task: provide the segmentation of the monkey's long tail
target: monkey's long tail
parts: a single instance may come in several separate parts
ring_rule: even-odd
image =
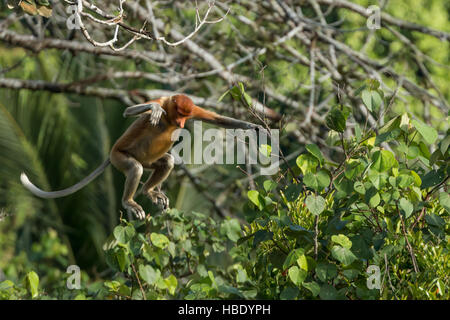
[[[90,174],[76,184],[68,188],[61,190],[49,192],[40,189],[30,182],[29,178],[27,177],[25,173],[21,173],[20,179],[22,183],[30,192],[39,197],[44,198],[57,198],[66,196],[72,194],[86,186],[88,184],[103,172],[110,163],[110,159],[107,159],[96,169]]]

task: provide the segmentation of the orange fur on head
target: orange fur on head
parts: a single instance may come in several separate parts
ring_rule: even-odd
[[[187,116],[191,115],[192,112],[195,106],[193,102],[190,98],[185,95],[180,94],[178,95],[173,96],[173,101],[175,104],[177,108],[177,112]]]

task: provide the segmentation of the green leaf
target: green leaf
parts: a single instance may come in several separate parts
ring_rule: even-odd
[[[39,276],[33,271],[31,271],[27,273],[26,278],[26,283],[32,298],[36,298],[37,297],[39,293],[38,289],[39,285]]]
[[[303,270],[296,266],[292,266],[289,270],[288,275],[289,273],[289,277],[294,284],[299,286],[300,285],[301,285],[306,278],[307,274],[308,273],[304,270]]]
[[[357,277],[360,273],[360,271],[355,269],[348,269],[343,271],[343,275],[349,280],[351,281]]]
[[[401,198],[399,202],[399,205],[401,209],[402,209],[405,214],[405,218],[408,218],[412,213],[414,209],[413,204],[408,200],[404,198]]]
[[[114,292],[118,292],[120,288],[121,284],[119,281],[105,281],[103,285],[111,291]]]
[[[219,96],[218,102],[221,102],[225,96],[229,93],[230,93],[230,90],[225,91],[220,97]]]
[[[433,213],[426,215],[425,218],[426,222],[430,225],[440,228],[444,227],[445,225],[446,224],[444,219],[437,215]]]
[[[320,287],[320,291],[319,295],[322,300],[335,300],[339,298],[339,296],[337,290],[332,286],[328,284],[324,284]]]
[[[378,131],[378,132],[380,135],[386,133],[387,133],[399,128],[401,121],[401,120],[400,116],[396,116],[398,117],[395,117],[383,125]]]
[[[353,188],[353,183],[351,180],[347,179],[341,179],[341,181],[337,181],[337,178],[333,183],[335,187],[338,192],[334,194],[337,199],[340,199],[347,196],[351,196],[354,193]]]
[[[167,247],[170,241],[169,240],[165,235],[156,233],[151,233],[150,237],[152,244],[159,248],[164,249]]]
[[[328,263],[319,263],[315,269],[317,277],[322,281],[324,282],[330,279],[333,279],[337,274],[337,268],[334,264]]]
[[[328,113],[326,116],[325,120],[327,127],[338,132],[339,132],[343,133],[346,127],[346,123],[347,117],[343,111],[338,107],[340,106],[334,106]]]
[[[304,175],[309,172],[316,172],[316,168],[319,164],[319,160],[314,156],[310,154],[303,154],[299,156],[298,156],[296,160],[297,165],[301,170]]]
[[[277,183],[271,180],[265,180],[263,184],[263,186],[266,192],[270,192],[271,191],[277,187]]]
[[[290,184],[284,192],[287,199],[290,202],[294,201],[299,197],[303,190],[303,186],[301,183],[297,184],[293,183],[294,184]]]
[[[161,277],[160,270],[156,269],[156,270],[152,267],[149,265],[141,265],[143,264],[139,265],[139,274],[142,279],[150,285],[152,285],[156,284],[157,280]]]
[[[297,263],[299,267],[303,270],[308,271],[308,263],[307,258],[304,254],[302,255],[297,259]]]
[[[124,227],[120,225],[116,227],[115,227],[113,232],[114,236],[117,240],[119,243],[124,244],[128,243],[135,234],[135,230],[132,226],[128,226]]]
[[[164,279],[164,281],[170,294],[173,295],[175,294],[175,291],[177,287],[178,283],[177,279],[172,273],[170,276]]]
[[[331,180],[328,171],[324,169],[320,169],[316,174],[309,172],[304,175],[303,183],[308,187],[313,189],[317,191],[320,191],[329,186]]]
[[[234,295],[240,297],[240,298],[244,298],[244,296],[240,290],[234,287],[227,285],[220,285],[218,288],[220,292],[225,293],[230,295]]]
[[[381,173],[374,170],[370,170],[368,176],[368,177],[370,181],[376,188],[376,189],[380,190],[387,184],[388,176],[386,173]]]
[[[422,136],[428,144],[433,144],[436,140],[438,136],[437,130],[435,128],[431,127],[424,123],[418,120],[413,119],[415,120],[410,120],[413,125]]]
[[[252,98],[245,92],[243,92],[243,96],[246,103],[248,107],[252,106]]]
[[[238,82],[238,86],[241,93],[243,94],[245,92],[245,88],[243,83],[242,82]]]
[[[396,159],[395,158],[393,153],[387,150],[379,150],[374,152],[371,158],[373,162],[371,168],[375,170],[380,172],[384,172],[389,170],[394,167],[398,167],[398,163]]]
[[[411,170],[408,170],[410,171],[406,171],[413,177],[414,183],[417,187],[420,187],[422,183],[422,181],[420,177],[415,171]]]
[[[400,174],[396,179],[396,183],[398,187],[403,188],[409,187],[414,182],[414,178],[410,175],[404,174]]]
[[[280,300],[292,300],[296,298],[300,292],[298,288],[294,287],[287,287],[285,288],[284,288],[280,295]]]
[[[326,207],[326,203],[325,199],[321,196],[317,196],[313,194],[311,194],[306,198],[305,203],[307,207],[310,211],[312,214],[317,216],[324,211],[325,207]]]
[[[393,176],[389,176],[388,181],[391,186],[395,188],[397,187],[397,178]]]
[[[376,79],[367,79],[365,80],[366,86],[367,86],[369,90],[377,90],[380,86],[380,82]]]
[[[241,96],[241,92],[238,86],[233,86],[229,91],[233,99],[239,101]]]
[[[236,280],[237,283],[244,283],[248,280],[248,276],[246,270],[244,269],[239,265],[239,268],[237,269]]]
[[[364,104],[365,104],[369,111],[373,112],[373,111],[378,111],[382,103],[382,98],[378,91],[372,90],[364,90],[362,93],[362,99]]]
[[[257,190],[249,190],[247,194],[248,197],[250,201],[254,204],[261,210],[264,208],[264,202],[260,200],[264,199],[263,198],[259,193]]]
[[[307,146],[306,144],[306,149],[315,157],[319,160],[321,166],[324,164],[325,160],[322,154],[322,153],[319,148],[316,144],[308,144]]]
[[[450,195],[446,192],[441,192],[439,195],[439,201],[441,205],[441,206],[445,208],[446,211],[450,213]]]
[[[328,133],[325,141],[328,146],[333,146],[340,145],[340,136],[338,132],[333,130],[330,130]]]
[[[353,179],[360,175],[364,170],[364,165],[358,160],[350,159],[347,163],[347,165],[346,169],[344,173],[345,177],[351,180],[352,179]]]
[[[346,236],[342,234],[338,234],[340,235],[333,235],[331,238],[332,242],[336,243],[340,245],[345,248],[349,249],[352,247],[352,243],[350,239]]]
[[[354,190],[359,193],[363,195],[364,195],[366,191],[363,183],[358,181],[354,183]]]
[[[331,250],[332,256],[343,264],[345,265],[349,265],[354,262],[357,258],[348,248],[346,248],[339,246],[333,246]]]
[[[352,244],[352,251],[358,258],[368,260],[372,258],[372,252],[370,248],[362,235],[356,235],[351,238]]]
[[[300,248],[293,250],[288,254],[283,264],[283,270],[285,270],[289,268],[291,266],[295,264],[300,257],[300,256],[304,255],[304,250]]]
[[[129,260],[127,254],[123,248],[121,248],[115,253],[115,257],[119,267],[119,269],[122,273],[125,270],[128,264]]]
[[[221,233],[226,235],[231,241],[236,242],[241,238],[241,226],[238,220],[236,219],[229,219],[223,221],[220,228]]]
[[[450,135],[448,135],[441,141],[440,146],[440,150],[443,155],[445,155],[450,145]]]
[[[365,202],[369,205],[374,208],[380,203],[381,199],[379,194],[375,188],[373,187],[370,188],[370,189],[366,191],[365,196]]]
[[[394,130],[383,133],[380,134],[376,136],[375,145],[376,146],[384,142],[388,142],[395,139],[400,135],[401,131],[402,130],[398,128],[394,129]]]
[[[320,292],[320,287],[317,283],[313,281],[314,282],[304,282],[303,281],[302,286],[310,291],[315,298]]]
[[[437,185],[442,182],[445,178],[445,171],[442,169],[438,170],[433,170],[429,171],[426,175],[422,177],[422,182],[421,189],[425,189],[436,186]]]

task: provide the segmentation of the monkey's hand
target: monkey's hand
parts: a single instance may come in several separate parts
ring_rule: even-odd
[[[161,118],[162,114],[167,112],[161,107],[161,105],[155,102],[150,102],[152,103],[145,103],[136,105],[126,108],[123,114],[124,117],[136,116],[146,112],[148,111],[152,111],[149,119],[150,123],[154,126],[158,124]]]
[[[154,126],[156,126],[159,122],[163,113],[166,114],[166,111],[157,103],[151,103],[151,108],[152,112],[150,116],[150,123]]]
[[[154,203],[162,207],[163,211],[167,210],[169,207],[169,200],[168,198],[163,192],[159,191],[148,191],[143,193]]]

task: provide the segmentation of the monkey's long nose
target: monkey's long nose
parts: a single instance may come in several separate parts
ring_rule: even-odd
[[[177,119],[176,121],[177,125],[181,128],[184,128],[185,123],[186,119],[187,118],[180,118],[182,119]]]

